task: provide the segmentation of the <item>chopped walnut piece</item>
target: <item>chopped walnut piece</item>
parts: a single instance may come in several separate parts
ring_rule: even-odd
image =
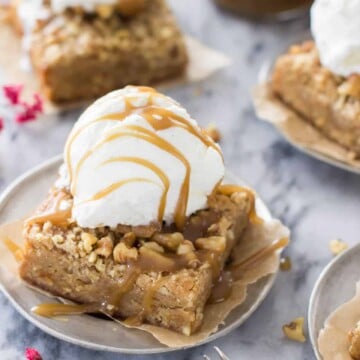
[[[113,255],[114,259],[117,263],[123,264],[127,262],[128,261],[133,261],[137,260],[138,256],[138,252],[136,248],[128,248],[123,242],[119,242],[115,247],[113,251]]]
[[[97,261],[97,255],[94,251],[92,252],[91,252],[88,258],[88,261],[93,264]]]
[[[206,128],[206,132],[215,142],[219,142],[221,139],[221,134],[219,130],[215,124],[214,123],[210,123]]]
[[[141,254],[142,261],[147,263],[150,264],[154,264],[155,267],[158,268],[162,269],[163,271],[167,271],[171,272],[174,268],[175,264],[174,260],[168,257],[164,256],[164,255],[149,248],[143,246],[139,250],[140,256]]]
[[[160,253],[164,253],[164,248],[156,242],[152,241],[148,242],[146,240],[143,244],[143,246],[147,248],[157,252]]]
[[[86,252],[89,253],[92,251],[93,247],[93,245],[97,242],[97,238],[92,234],[84,232],[82,232],[81,235],[81,239],[83,242],[83,247]]]
[[[114,11],[115,10],[113,6],[108,4],[100,4],[102,5],[97,5],[95,10],[98,16],[103,19],[107,19],[111,17]]]
[[[230,197],[232,201],[236,204],[239,204],[243,202],[245,198],[247,198],[248,195],[244,192],[240,192],[242,191],[238,192],[234,192]]]
[[[331,251],[335,256],[340,254],[342,252],[348,248],[348,245],[339,239],[334,239],[330,241],[329,246]]]
[[[191,241],[187,240],[185,240],[185,241],[181,243],[177,249],[177,255],[183,255],[191,253],[194,253],[195,249],[193,244]]]
[[[289,50],[290,53],[293,54],[300,54],[304,52],[310,52],[314,47],[314,45],[312,41],[306,41],[301,44],[296,45],[292,45]]]
[[[96,270],[100,272],[100,273],[104,273],[106,268],[106,266],[103,259],[98,258],[95,264],[95,266]]]
[[[43,226],[43,230],[44,232],[48,232],[52,227],[52,223],[50,221],[46,221]]]
[[[282,328],[285,336],[290,339],[296,341],[301,342],[305,342],[306,340],[305,336],[304,335],[304,328],[303,330],[304,324],[304,317],[300,317],[295,319],[288,324],[284,325]]]
[[[350,96],[355,98],[360,99],[360,76],[357,74],[353,74],[347,78],[345,82],[344,82],[338,87],[338,91],[340,95]]]
[[[125,243],[129,248],[133,246],[136,240],[136,236],[134,232],[128,232],[121,238],[121,242]]]
[[[209,250],[220,252],[224,252],[226,247],[226,241],[225,237],[221,236],[211,236],[207,238],[199,238],[195,241],[195,245],[198,249]]]
[[[175,251],[184,239],[183,235],[180,233],[176,232],[174,233],[162,233],[158,233],[153,236],[152,239],[154,241],[167,249]]]
[[[354,360],[360,360],[360,322],[356,323],[356,327],[349,332],[348,336],[350,344],[349,348],[349,352],[351,356]]]
[[[292,263],[290,258],[288,257],[282,257],[280,260],[280,270],[283,271],[290,271],[292,267]]]
[[[113,241],[111,237],[109,236],[108,236],[101,238],[97,243],[97,247],[95,251],[96,254],[102,256],[106,257],[105,258],[109,257],[112,253],[113,249]]]
[[[64,243],[65,240],[63,236],[59,234],[57,234],[52,237],[54,243],[59,245],[60,244]]]

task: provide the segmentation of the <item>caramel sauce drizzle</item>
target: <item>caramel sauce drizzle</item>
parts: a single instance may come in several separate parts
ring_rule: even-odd
[[[137,107],[132,104],[132,100],[136,99],[136,95],[125,97],[125,108],[123,112],[106,115],[96,119],[80,127],[70,136],[65,149],[65,155],[67,160],[69,176],[72,182],[72,194],[76,194],[76,187],[78,175],[83,164],[94,152],[107,142],[114,140],[120,137],[115,135],[109,137],[102,142],[91,149],[81,158],[75,170],[75,175],[71,166],[71,148],[74,142],[81,133],[87,128],[92,125],[102,121],[122,121],[133,112],[143,116],[151,127],[157,131],[167,129],[173,127],[181,127],[202,141],[206,146],[211,147],[222,156],[220,149],[203,131],[199,131],[190,121],[170,111],[155,105],[154,102],[156,98],[160,98],[164,96],[156,92],[156,90],[148,87],[138,87],[139,92],[149,92],[150,96],[146,105]],[[186,158],[173,146],[155,134],[143,128],[135,126],[129,126],[125,128],[132,128],[135,132],[130,134],[125,131],[122,136],[130,136],[140,138],[153,144],[177,158],[184,164],[186,170],[186,174],[183,182],[175,212],[175,222],[179,229],[183,228],[184,224],[189,193],[189,187],[191,167]],[[166,202],[166,194],[163,195],[159,209],[159,214],[164,214]],[[150,165],[154,168],[156,164]],[[159,176],[159,170],[156,171]],[[163,219],[159,217],[160,222]]]
[[[76,180],[81,167],[87,158],[88,158],[97,150],[108,143],[122,137],[135,137],[146,141],[163,150],[164,150],[172,155],[182,162],[186,170],[186,173],[182,184],[178,201],[176,206],[174,220],[175,218],[175,223],[179,229],[182,229],[184,225],[186,216],[186,209],[188,200],[189,192],[191,168],[189,163],[179,150],[162,138],[154,133],[137,125],[127,125],[129,126],[124,126],[122,130],[119,130],[114,133],[109,135],[83,156],[80,160],[75,171],[75,179],[73,183],[72,193],[76,193]]]
[[[24,256],[23,249],[17,244],[12,240],[9,238],[7,237],[3,239],[3,241],[8,250],[12,253],[17,262],[21,262],[22,261]]]
[[[163,220],[165,210],[168,191],[170,187],[169,177],[157,166],[151,162],[141,158],[135,157],[130,157],[124,156],[122,157],[115,157],[108,160],[102,163],[101,166],[111,163],[118,162],[132,162],[143,166],[147,168],[157,175],[162,182],[164,187],[159,208],[158,217],[159,222]]]
[[[144,295],[142,303],[142,308],[140,312],[136,315],[128,318],[124,321],[126,325],[133,326],[137,326],[141,325],[144,321],[145,318],[151,313],[156,293],[157,293],[163,284],[164,280],[163,278],[158,278],[154,283],[147,291]]]
[[[66,226],[68,223],[68,219],[72,218],[71,217],[71,210],[69,207],[69,209],[58,211],[52,213],[48,213],[34,216],[26,220],[26,225],[31,225],[35,223],[44,223],[48,221],[50,221],[53,225],[60,226]]]
[[[127,184],[137,182],[143,182],[157,184],[154,182],[145,178],[131,178],[129,179],[123,180],[115,183],[103,189],[95,194],[91,199],[86,201],[94,201],[99,200],[105,197],[114,191]]]
[[[256,224],[262,224],[264,220],[259,217],[258,216],[256,212],[255,199],[255,195],[253,191],[247,188],[241,186],[225,184],[226,185],[220,185],[217,190],[222,194],[227,196],[231,196],[233,193],[238,192],[245,192],[248,196],[250,199],[251,204],[249,216],[251,223]]]
[[[61,210],[59,209],[61,201],[66,197],[65,193],[60,191],[56,193],[52,193],[52,197],[50,198],[48,203],[45,209],[41,209],[41,213],[35,215],[31,217],[26,220],[25,225],[31,225],[35,223],[44,223],[49,220],[52,224],[59,226],[66,226],[68,223],[68,221],[71,217],[71,207],[67,208],[69,209]]]

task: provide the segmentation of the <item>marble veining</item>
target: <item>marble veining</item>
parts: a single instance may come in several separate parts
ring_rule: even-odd
[[[360,182],[358,176],[330,166],[308,157],[287,144],[272,127],[256,119],[251,103],[250,90],[257,81],[257,75],[263,62],[280,51],[308,27],[308,19],[287,23],[278,24],[270,23],[257,24],[222,13],[208,0],[169,0],[184,31],[198,38],[203,42],[229,55],[233,60],[233,65],[199,84],[185,85],[171,89],[167,92],[183,104],[202,126],[214,121],[223,133],[222,145],[228,167],[257,190],[274,214],[292,228],[292,243],[285,253],[292,258],[293,270],[279,274],[274,287],[262,305],[246,323],[229,335],[210,344],[189,350],[163,355],[137,357],[91,351],[54,339],[36,328],[19,315],[0,293],[0,360],[22,360],[24,348],[30,346],[38,348],[46,359],[101,359],[105,360],[124,359],[147,359],[200,360],[204,353],[216,358],[211,346],[218,345],[233,359],[284,359],[301,360],[314,359],[310,343],[298,344],[283,338],[281,326],[298,316],[306,316],[310,293],[319,273],[332,257],[328,247],[329,240],[340,237],[350,245],[359,241],[360,225],[357,216],[360,206],[357,196],[360,192]],[[12,135],[0,134],[0,191],[22,172],[61,152],[67,135],[79,112],[71,112],[17,129]]]

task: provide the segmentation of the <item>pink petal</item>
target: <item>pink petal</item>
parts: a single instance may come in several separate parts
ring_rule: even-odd
[[[24,104],[24,110],[16,115],[15,118],[15,122],[19,124],[25,123],[27,122],[34,121],[36,118],[36,113],[37,112],[33,111],[32,107],[27,106],[29,105]]]
[[[33,110],[38,113],[40,114],[43,113],[43,100],[39,94],[37,93],[35,94],[34,95],[34,102],[32,106]]]
[[[25,354],[26,360],[42,360],[42,358],[39,352],[35,349],[31,348],[27,348],[25,352]]]
[[[8,99],[11,104],[15,105],[19,104],[20,100],[20,97],[23,89],[23,85],[6,85],[8,86],[3,86],[3,89],[5,97]]]

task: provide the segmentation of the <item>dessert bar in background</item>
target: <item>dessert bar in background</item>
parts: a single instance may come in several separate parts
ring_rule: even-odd
[[[11,20],[23,40],[24,51],[28,56],[33,70],[38,77],[43,94],[50,100],[57,103],[62,103],[93,99],[117,88],[130,84],[139,84],[146,85],[180,76],[184,73],[187,63],[187,53],[182,35],[165,0],[131,0],[95,1],[29,0],[13,0],[11,4]]]
[[[271,89],[284,103],[299,114],[330,139],[345,147],[352,158],[360,158],[360,61],[360,39],[352,35],[360,32],[360,24],[358,17],[360,6],[360,2],[344,2],[337,4],[323,0],[319,0],[313,5],[311,15],[312,32],[315,40],[292,46],[287,54],[280,56],[276,62],[271,81]],[[340,6],[342,11],[337,11]]]

